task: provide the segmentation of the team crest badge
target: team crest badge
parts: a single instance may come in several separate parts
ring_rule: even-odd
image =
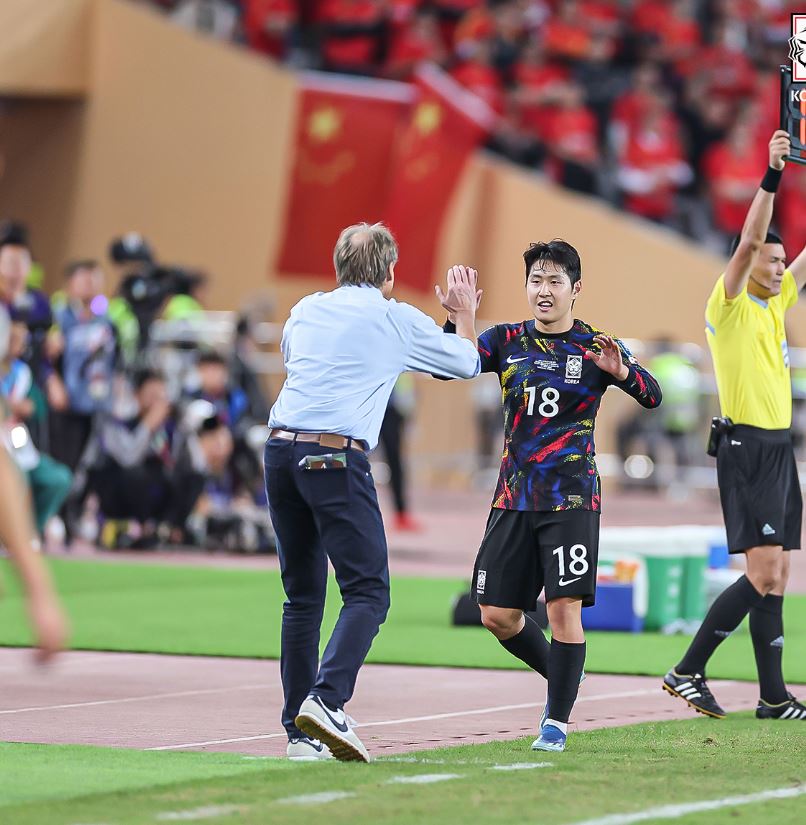
[[[484,593],[485,588],[486,584],[486,570],[479,570],[477,576],[477,580],[476,587],[477,593]]]
[[[566,383],[578,383],[582,373],[583,360],[583,356],[568,356],[566,364],[566,368],[565,379]]]

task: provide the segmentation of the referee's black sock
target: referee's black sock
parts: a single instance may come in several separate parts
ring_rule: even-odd
[[[514,636],[504,640],[499,640],[501,645],[511,653],[547,679],[548,676],[549,650],[550,646],[538,624],[528,615],[524,614],[525,623],[523,629]]]
[[[736,629],[747,614],[763,597],[744,575],[723,591],[714,602],[689,647],[684,657],[675,669],[677,673],[683,675],[704,674],[706,665],[717,646]]]
[[[552,638],[548,666],[548,707],[547,718],[562,723],[567,723],[578,692],[580,680],[584,666],[586,650],[586,643],[565,643]]]
[[[783,631],[783,596],[768,594],[750,610],[749,621],[758,673],[761,699],[770,704],[779,704],[787,701],[787,691],[782,672],[782,657],[784,640]]]

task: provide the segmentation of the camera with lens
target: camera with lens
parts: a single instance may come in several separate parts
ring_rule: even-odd
[[[137,233],[129,233],[111,243],[109,253],[111,259],[124,273],[118,289],[120,295],[130,306],[139,323],[141,342],[146,340],[150,326],[167,300],[175,295],[190,293],[202,277],[184,268],[159,264],[155,261],[153,250],[145,239]]]

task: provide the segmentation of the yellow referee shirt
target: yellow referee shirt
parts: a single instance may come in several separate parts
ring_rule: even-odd
[[[788,429],[792,424],[792,398],[788,351],[784,321],[785,312],[798,301],[798,289],[791,271],[785,270],[781,293],[766,302],[751,295],[745,290],[732,300],[726,297],[723,274],[717,281],[706,307],[706,335],[713,359],[722,415],[730,418],[736,423],[767,429]]]

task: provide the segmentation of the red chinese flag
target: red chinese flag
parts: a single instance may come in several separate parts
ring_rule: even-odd
[[[416,78],[417,100],[412,108],[409,123],[397,143],[389,196],[383,216],[399,243],[400,261],[395,271],[399,283],[420,290],[430,290],[434,280],[433,266],[438,241],[452,196],[466,164],[475,149],[489,132],[495,115],[484,101],[461,87],[450,77],[435,67],[426,66],[418,71]]]
[[[295,158],[288,189],[284,232],[277,264],[279,274],[287,276],[299,275],[330,276],[334,275],[332,259],[334,245],[342,229],[353,223],[379,221],[388,188],[388,173],[396,135],[400,130],[410,106],[411,90],[403,84],[381,81],[329,77],[308,73],[301,75],[303,88],[299,96],[295,143]]]

